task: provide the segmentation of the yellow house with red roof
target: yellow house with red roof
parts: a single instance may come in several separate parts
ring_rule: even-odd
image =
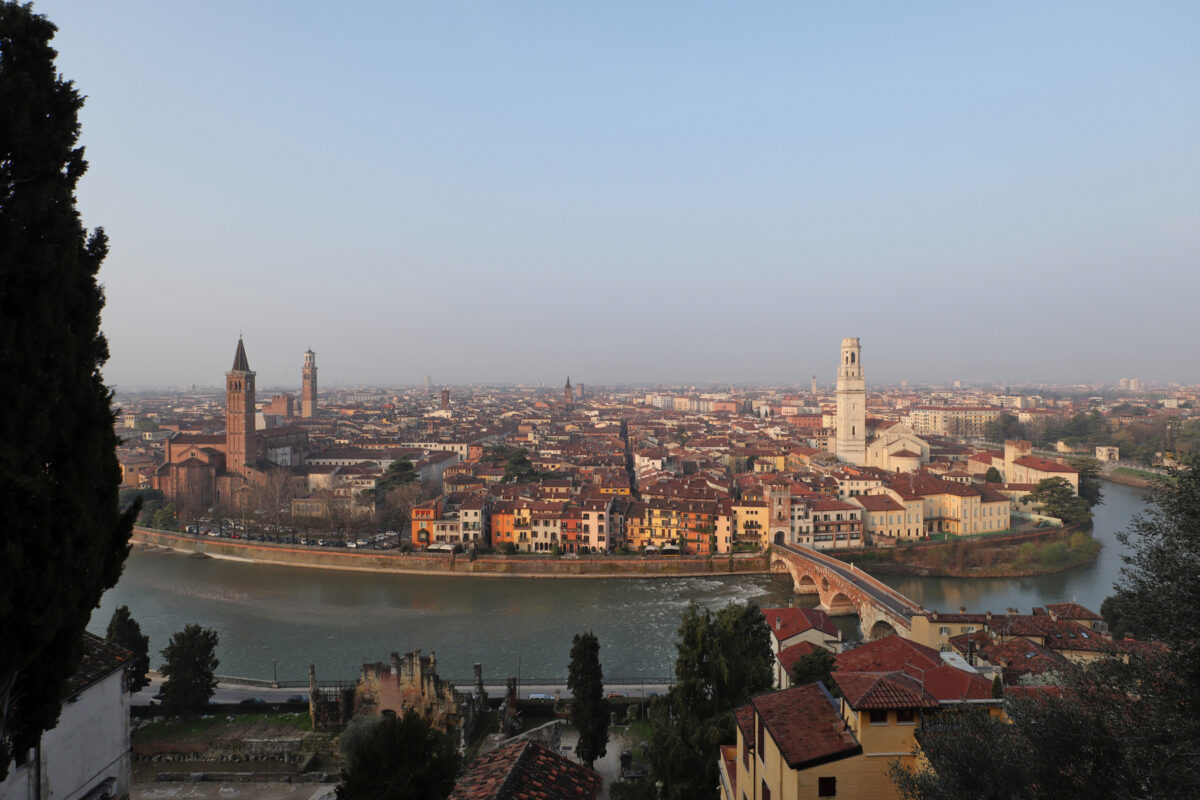
[[[841,696],[837,698],[820,682],[755,696],[748,705],[735,709],[736,741],[721,748],[719,766],[722,800],[802,800],[808,798],[849,798],[853,800],[885,800],[899,796],[889,774],[892,762],[910,763],[916,759],[916,731],[944,708],[974,705],[1000,715],[1002,702],[991,698],[991,681],[973,671],[945,662],[938,651],[894,635],[849,649],[836,657],[837,668],[830,677]]]

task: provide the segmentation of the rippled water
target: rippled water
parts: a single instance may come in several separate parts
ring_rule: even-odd
[[[385,660],[391,651],[436,651],[440,674],[461,680],[471,674],[473,662],[483,663],[485,677],[498,680],[519,673],[525,678],[564,678],[573,634],[593,630],[601,640],[603,668],[610,678],[649,679],[669,675],[680,614],[691,600],[710,608],[751,599],[764,606],[785,605],[793,597],[789,580],[774,575],[655,579],[570,579],[474,578],[353,573],[257,565],[149,551],[132,553],[120,583],[105,595],[89,627],[102,635],[114,608],[126,604],[150,638],[153,664],[172,633],[193,622],[219,631],[220,673],[270,679],[276,659],[279,680],[304,680],[311,662],[321,678],[342,679],[354,677],[363,661]],[[1058,575],[1025,579],[993,580],[886,578],[890,583],[927,607],[948,610],[964,604],[975,611],[1074,600],[1096,609],[1110,590],[1120,562],[1113,536],[1141,506],[1141,491],[1107,484],[1108,502],[1098,510],[1095,534],[1109,545],[1096,563]],[[844,630],[853,636],[855,619],[838,619]],[[815,598],[799,597],[794,600],[811,605]]]

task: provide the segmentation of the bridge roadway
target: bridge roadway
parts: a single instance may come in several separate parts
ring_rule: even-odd
[[[807,566],[802,571],[826,576],[835,575],[883,612],[905,627],[914,615],[923,612],[922,608],[914,601],[854,566],[809,548],[791,544],[772,544],[773,548],[787,560],[793,560]],[[854,598],[860,618],[865,618],[858,601]],[[824,603],[825,592],[820,592]],[[869,635],[870,631],[866,629],[865,634]]]

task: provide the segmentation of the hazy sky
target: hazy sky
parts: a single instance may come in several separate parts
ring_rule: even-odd
[[[261,386],[298,382],[303,350],[316,350],[322,384],[514,382],[765,381],[833,380],[841,336],[862,336],[868,381],[952,378],[1045,381],[1147,379],[1200,382],[1200,48],[1200,2],[963,3],[429,2],[62,2],[33,4],[58,25],[59,68],[87,96],[82,137],[92,166],[79,191],[85,225],[106,227],[113,247],[101,275],[109,294],[104,323],[113,354],[105,378],[122,386],[222,382],[241,330]]]

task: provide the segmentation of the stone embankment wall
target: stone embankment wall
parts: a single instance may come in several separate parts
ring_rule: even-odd
[[[765,558],[760,554],[729,556],[701,557],[582,556],[578,558],[488,555],[471,559],[468,554],[404,554],[397,551],[356,550],[251,542],[134,527],[133,543],[168,548],[181,552],[202,554],[216,558],[286,566],[405,574],[556,578],[689,576],[769,573]]]

